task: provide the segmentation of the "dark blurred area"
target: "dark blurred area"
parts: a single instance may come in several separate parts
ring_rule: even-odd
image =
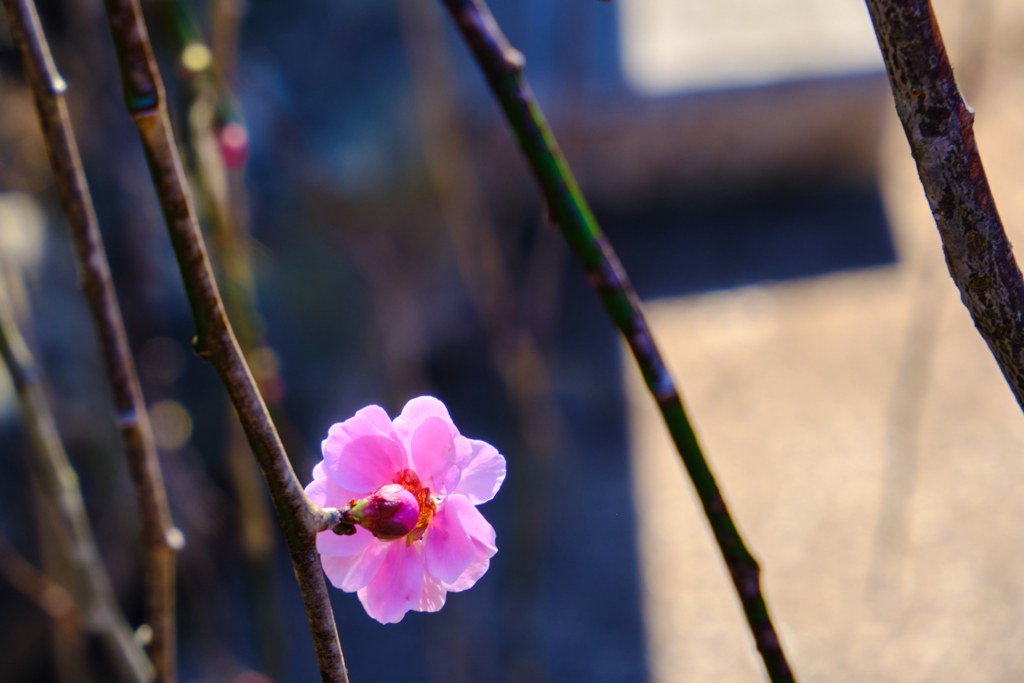
[[[355,596],[331,590],[342,646],[353,681],[643,681],[647,672],[618,339],[542,207],[510,133],[440,4],[424,0],[262,3],[227,0],[179,4],[155,0],[146,5],[180,143],[231,316],[301,479],[307,484],[328,427],[374,402],[396,415],[408,398],[428,392],[444,400],[463,434],[493,443],[508,458],[508,480],[484,513],[497,529],[500,551],[475,589],[452,595],[439,614],[410,613],[398,626],[381,626],[367,617]],[[592,206],[645,299],[892,262],[896,257],[875,184],[876,154],[887,85],[880,75],[855,75],[654,97],[637,95],[622,72],[618,8],[592,0],[492,0],[491,7],[510,39],[527,56],[527,73]],[[68,91],[69,104],[160,447],[173,516],[189,543],[178,560],[181,681],[309,681],[318,678],[308,627],[276,518],[217,376],[190,351],[193,326],[134,126],[125,111],[106,18],[98,0],[46,0],[39,8]],[[90,517],[119,599],[133,625],[142,621],[139,528],[117,429],[57,196],[19,60],[4,25],[0,39],[0,255],[30,338],[45,370],[62,435],[82,483]],[[111,672],[100,651],[56,629],[43,610],[0,579],[0,681],[106,681]],[[32,456],[10,390],[0,390],[0,528],[11,550],[59,576],[24,461]]]

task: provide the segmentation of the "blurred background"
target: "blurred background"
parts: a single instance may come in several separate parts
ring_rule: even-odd
[[[354,595],[331,592],[352,681],[755,681],[761,673],[728,581],[664,434],[611,325],[546,216],[530,177],[485,85],[439,4],[430,0],[152,1],[145,4],[170,98],[172,118],[233,322],[301,479],[307,483],[328,427],[373,402],[396,414],[410,397],[429,392],[445,401],[462,433],[494,443],[510,462],[507,484],[483,512],[497,529],[499,552],[481,583],[431,615],[411,613],[396,627],[368,619]],[[803,679],[988,680],[1019,677],[1023,555],[1018,548],[1024,421],[942,267],[941,251],[889,93],[866,11],[858,0],[723,0],[713,3],[667,0],[492,0],[491,7],[513,44],[527,55],[527,74],[589,199],[651,312],[652,320],[737,519],[765,568],[765,589],[797,672]],[[189,543],[178,560],[181,681],[309,681],[318,676],[305,617],[277,521],[217,376],[191,352],[192,322],[133,124],[124,109],[108,27],[99,0],[47,0],[39,5],[61,73],[161,451],[174,519]],[[44,367],[53,403],[117,596],[134,626],[142,620],[138,521],[112,409],[35,114],[6,25],[0,41],[0,264],[26,333]],[[1021,172],[1024,14],[1009,0],[935,0],[962,88],[978,112],[978,139],[1007,225],[1024,216]],[[57,627],[40,606],[0,579],[0,680],[17,681],[109,681],[110,665],[88,636]],[[0,574],[22,557],[60,582],[69,561],[24,464],[31,454],[5,374],[0,377]]]

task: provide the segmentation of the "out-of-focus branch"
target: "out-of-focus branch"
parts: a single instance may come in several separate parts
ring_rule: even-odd
[[[31,484],[40,570],[49,578],[65,589],[70,596],[76,585],[77,562],[73,556],[73,542],[54,501],[46,493],[30,465],[29,478]],[[79,611],[81,617],[77,629],[69,630],[59,622],[53,622],[51,629],[52,657],[55,683],[94,683],[96,676],[88,658],[90,635],[84,615]],[[18,304],[13,305],[20,321],[22,313]],[[33,457],[34,453],[24,453],[28,457]]]
[[[741,601],[755,641],[771,681],[793,681],[792,675],[760,590],[759,565],[745,545],[729,513],[715,479],[697,441],[677,391],[650,334],[637,297],[622,266],[585,201],[524,76],[525,57],[508,43],[483,0],[443,0],[468,44],[504,112],[546,200],[552,218],[560,228],[617,328],[625,337],[637,361],[647,385],[656,400],[699,497]]]
[[[549,461],[560,437],[562,419],[552,393],[550,372],[542,353],[522,320],[511,277],[504,261],[495,227],[481,205],[480,194],[467,143],[461,130],[443,32],[434,14],[438,11],[415,0],[404,0],[400,5],[416,93],[428,169],[454,250],[457,264],[491,344],[492,356],[518,415],[529,448]]]
[[[423,0],[400,0],[399,5],[404,41],[412,76],[427,169],[460,272],[489,345],[492,362],[500,375],[524,443],[513,464],[521,477],[512,497],[511,516],[518,521],[509,543],[514,558],[508,593],[517,607],[508,620],[510,677],[516,677],[518,669],[528,669],[531,676],[543,678],[536,604],[541,591],[540,571],[546,538],[551,528],[549,511],[552,473],[559,450],[564,444],[564,418],[555,397],[549,364],[523,314],[521,301],[508,268],[494,221],[482,200],[482,190],[473,166],[473,158],[464,130],[444,22],[443,9]],[[533,249],[544,250],[552,245],[540,238]]]
[[[974,113],[961,95],[929,0],[866,0],[881,50],[896,104],[928,200],[940,234],[947,265],[980,334],[985,339],[1020,405],[1024,405],[1024,283],[1002,223],[986,176],[973,132]]]
[[[197,354],[212,364],[220,376],[242,424],[268,486],[283,527],[306,610],[323,681],[327,683],[347,682],[347,674],[315,542],[316,533],[337,524],[337,510],[322,510],[311,502],[304,494],[226,316],[192,204],[167,112],[164,90],[138,0],[106,0],[106,8],[120,67],[127,108],[137,125],[177,259],[197,331],[193,344]]]
[[[61,195],[81,273],[81,283],[88,302],[114,396],[119,422],[140,511],[146,553],[147,619],[154,634],[148,648],[159,682],[173,683],[176,677],[175,598],[175,554],[182,546],[183,536],[172,524],[164,484],[146,408],[109,269],[103,244],[64,97],[65,83],[56,68],[32,0],[4,0],[15,39],[20,49],[29,83],[32,88],[51,164]]]
[[[233,82],[236,74],[239,51],[239,29],[247,10],[248,0],[213,0],[210,4],[210,42],[214,60],[221,70],[224,78],[229,82]]]
[[[12,586],[54,620],[59,628],[69,631],[81,629],[83,617],[76,601],[62,586],[32,565],[12,547],[6,538],[0,535],[0,575]]]
[[[88,628],[100,636],[111,657],[127,679],[141,683],[149,683],[154,677],[153,666],[135,638],[117,603],[99,555],[83,503],[77,475],[68,459],[42,386],[41,373],[17,325],[3,281],[0,277],[0,353],[13,380],[19,399],[24,423],[32,441],[36,456],[29,460],[41,488],[51,500],[71,540],[75,574],[74,594],[86,616]]]
[[[211,241],[211,255],[222,291],[224,304],[238,341],[273,418],[292,453],[298,440],[287,440],[290,425],[281,405],[283,383],[273,351],[266,346],[264,321],[259,311],[253,270],[244,173],[248,150],[248,135],[240,108],[220,59],[237,63],[237,26],[242,8],[239,0],[216,0],[210,4],[212,51],[207,49],[200,27],[182,0],[163,0],[173,18],[170,23],[181,68],[176,71],[187,95],[180,102],[190,124],[185,157],[199,199],[202,222]],[[232,408],[228,405],[225,416],[227,423],[226,457],[238,507],[238,521],[246,563],[246,592],[251,617],[249,621],[262,669],[274,679],[285,679],[284,633],[278,606],[273,515],[257,466]]]

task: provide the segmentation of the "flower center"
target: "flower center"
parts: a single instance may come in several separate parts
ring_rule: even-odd
[[[417,523],[406,538],[408,546],[423,537],[437,508],[436,504],[429,488],[423,487],[416,473],[410,469],[404,469],[395,474],[393,481],[404,488],[415,497],[419,506],[419,517]]]

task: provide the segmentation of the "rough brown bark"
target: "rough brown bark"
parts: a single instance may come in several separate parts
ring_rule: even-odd
[[[959,91],[931,3],[927,0],[866,0],[885,64],[898,113],[908,139],[929,204],[939,230],[949,271],[979,332],[992,351],[1019,404],[1024,407],[1024,283],[995,204],[976,143],[973,128],[974,114]]]

